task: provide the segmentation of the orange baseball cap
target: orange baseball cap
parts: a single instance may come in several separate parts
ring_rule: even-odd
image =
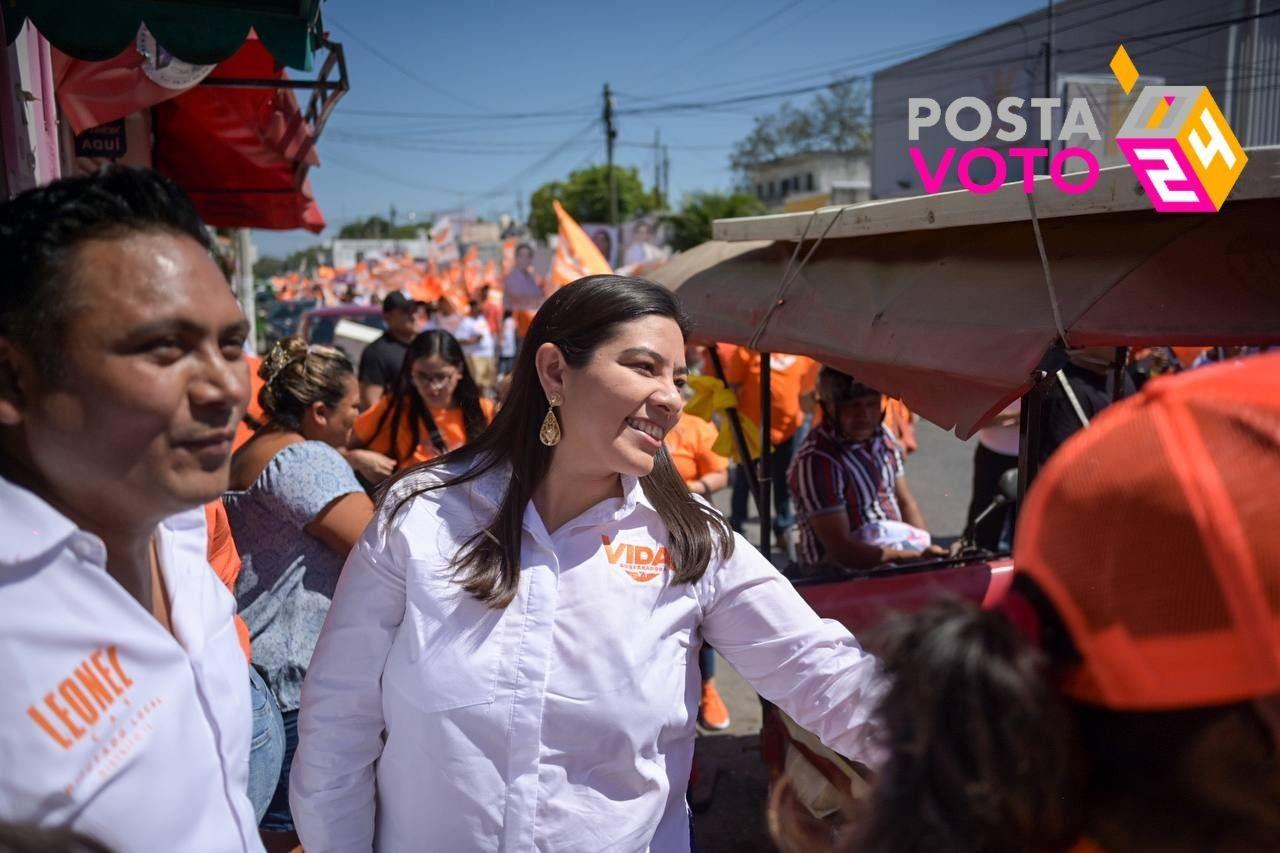
[[[1230,703],[1280,692],[1280,361],[1280,355],[1263,355],[1152,381],[1141,393],[1106,410],[1054,454],[1029,490],[1018,523],[1013,563],[1042,589],[1067,628],[1082,658],[1060,674],[1061,691],[1079,700],[1117,710],[1168,710]]]

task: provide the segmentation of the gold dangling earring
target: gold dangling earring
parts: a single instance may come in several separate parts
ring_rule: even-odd
[[[551,447],[556,445],[560,442],[562,435],[560,425],[554,411],[554,407],[559,406],[562,401],[559,393],[552,393],[548,398],[549,408],[540,428],[539,435],[540,441],[546,446]]]

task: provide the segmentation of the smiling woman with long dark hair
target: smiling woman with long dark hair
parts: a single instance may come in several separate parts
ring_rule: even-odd
[[[390,457],[397,471],[457,449],[478,436],[486,427],[493,414],[493,403],[483,397],[471,373],[461,345],[450,332],[432,328],[417,335],[409,345],[399,373],[390,392],[357,419],[352,434],[353,446]]]
[[[681,415],[687,324],[672,293],[641,279],[593,275],[557,291],[537,313],[519,357],[510,395],[489,429],[461,450],[407,471],[391,484],[365,536],[348,561],[304,688],[300,747],[292,770],[292,804],[306,850],[419,849],[689,850],[690,828],[684,793],[692,757],[699,683],[697,652],[704,640],[714,645],[757,690],[846,756],[874,764],[875,742],[868,716],[883,688],[876,664],[841,625],[820,620],[779,573],[683,484],[662,442]]]

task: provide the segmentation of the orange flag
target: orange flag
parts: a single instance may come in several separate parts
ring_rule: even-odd
[[[550,274],[550,290],[553,291],[586,275],[613,273],[612,268],[591,239],[573,218],[563,208],[557,199],[552,201],[559,223],[559,236]]]
[[[475,293],[481,285],[481,265],[477,246],[472,245],[466,253],[462,261],[463,277],[464,284],[468,293]]]
[[[517,238],[507,238],[502,245],[502,275],[504,279],[515,268],[515,255],[518,244]]]

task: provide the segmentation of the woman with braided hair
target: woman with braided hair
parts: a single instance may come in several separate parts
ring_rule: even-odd
[[[358,386],[352,364],[341,350],[323,346],[309,346],[299,337],[278,342],[263,360],[259,373],[265,384],[258,395],[267,421],[232,458],[230,489],[224,496],[233,536],[244,564],[236,586],[237,606],[251,632],[253,658],[281,708],[286,733],[283,770],[274,797],[260,826],[264,832],[293,832],[288,806],[287,778],[294,748],[301,686],[346,555],[372,517],[373,506],[339,449],[346,446],[357,414]]]

